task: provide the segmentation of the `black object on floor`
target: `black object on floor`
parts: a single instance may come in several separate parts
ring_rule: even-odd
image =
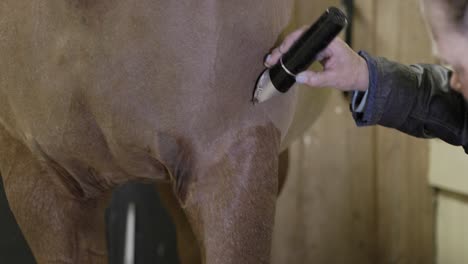
[[[134,264],[175,264],[179,263],[177,255],[176,235],[175,228],[170,217],[161,204],[158,194],[155,189],[154,185],[149,185],[138,183],[130,183],[121,187],[114,191],[112,201],[106,212],[107,231],[107,235],[109,254],[109,264],[124,264],[125,237],[128,207],[130,203],[134,204],[136,209],[135,250],[135,257]]]
[[[123,264],[123,256],[127,210],[129,202],[133,202],[136,207],[136,227],[135,264],[144,264],[148,263],[165,264],[175,264],[179,263],[177,255],[175,228],[169,216],[161,204],[157,193],[152,185],[148,185],[136,183],[132,183],[115,190],[112,201],[107,211],[107,231],[109,250],[109,263],[114,264]],[[0,263],[35,264],[35,260],[9,207],[4,190],[2,181],[0,176]]]
[[[24,238],[9,207],[3,186],[3,182],[0,176],[0,247],[0,263],[34,264],[35,262],[34,258],[31,251]]]

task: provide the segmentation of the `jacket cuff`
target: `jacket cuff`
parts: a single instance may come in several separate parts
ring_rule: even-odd
[[[365,126],[378,124],[390,127],[397,128],[401,126],[406,120],[411,110],[412,104],[410,98],[416,98],[415,93],[417,89],[414,89],[418,82],[417,77],[413,75],[407,66],[391,62],[383,58],[375,58],[363,51],[358,54],[363,57],[367,62],[369,73],[369,81],[368,96],[366,104],[362,113],[353,112],[353,116],[358,126]]]
[[[354,91],[352,95],[351,108],[352,112],[362,113],[364,111],[364,107],[366,106],[368,94],[369,92],[367,89],[365,92],[359,91]]]
[[[378,119],[377,117],[381,114],[377,112],[375,107],[374,107],[376,99],[377,79],[377,64],[376,60],[364,51],[360,51],[358,54],[366,60],[368,68],[369,76],[369,86],[367,90],[367,96],[365,105],[363,109],[359,109],[362,111],[354,111],[357,110],[353,107],[351,107],[353,117],[355,121],[358,126],[364,126],[373,125],[377,123]]]

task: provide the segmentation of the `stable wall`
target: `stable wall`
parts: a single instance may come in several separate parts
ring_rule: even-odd
[[[333,92],[324,112],[303,138],[294,142],[290,153],[291,161],[288,180],[278,202],[272,257],[273,263],[345,263],[374,264],[378,263],[425,264],[433,263],[435,254],[434,245],[434,191],[428,184],[428,141],[413,138],[386,128],[357,128],[351,118],[348,103],[340,93]],[[354,45],[355,50],[363,49],[375,55],[382,56],[405,63],[434,62],[431,52],[430,40],[419,12],[418,0],[355,0]],[[313,22],[329,5],[339,5],[341,1],[321,1],[299,0],[295,15],[299,25]]]
[[[461,264],[468,263],[468,177],[468,167],[467,156],[461,148],[448,145],[439,140],[432,140],[430,144],[430,166],[429,175],[430,183],[436,191],[436,245],[437,251],[436,258],[438,264]]]

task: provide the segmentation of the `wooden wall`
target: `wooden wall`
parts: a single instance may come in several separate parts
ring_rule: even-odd
[[[437,263],[442,264],[461,264],[468,263],[468,230],[467,226],[468,220],[468,196],[466,193],[460,194],[443,190],[438,192],[437,205],[438,203],[437,224]],[[465,177],[467,171],[465,171]]]
[[[434,241],[434,231],[432,192],[428,184],[428,141],[412,138],[392,130],[379,128],[376,131],[377,196],[378,236],[378,248],[379,258],[386,263],[433,263]],[[375,52],[380,56],[384,56],[404,63],[433,62],[430,41],[424,24],[420,16],[417,16],[419,9],[418,0],[377,0],[376,5],[376,39]]]
[[[451,146],[439,140],[431,140],[430,147],[430,158],[429,177],[431,185],[437,190],[436,201],[437,206],[436,219],[436,229],[437,263],[442,264],[456,264],[468,263],[468,176],[468,166],[466,154],[461,147],[457,147]]]
[[[291,164],[289,177],[279,201],[278,206],[272,256],[273,263],[356,263],[363,264],[370,263],[426,264],[433,263],[434,257],[433,194],[427,182],[428,145],[426,141],[410,137],[386,128],[357,128],[350,115],[348,103],[340,93],[334,91],[323,113],[302,139],[295,142],[291,149]],[[356,10],[353,45],[356,50],[363,49],[375,55],[382,56],[405,63],[432,62],[430,42],[420,14],[417,0],[355,0]],[[300,0],[296,15],[299,24],[312,23],[329,5],[339,5],[340,1]]]

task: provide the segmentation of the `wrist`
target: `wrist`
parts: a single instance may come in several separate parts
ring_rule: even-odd
[[[357,72],[358,70],[356,77],[356,82],[354,88],[355,90],[364,92],[368,90],[369,84],[369,72],[367,62],[365,59],[360,56],[359,57],[359,66]]]

